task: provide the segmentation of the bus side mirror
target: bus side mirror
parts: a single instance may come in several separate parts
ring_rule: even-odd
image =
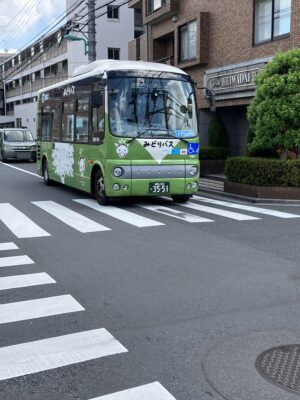
[[[189,98],[188,101],[188,108],[187,106],[189,118],[191,118],[193,114],[193,103],[191,98]]]

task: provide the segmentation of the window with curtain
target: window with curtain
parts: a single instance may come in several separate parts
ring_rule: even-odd
[[[180,44],[180,62],[185,62],[196,58],[197,56],[197,21],[193,21],[189,23],[184,25],[179,28]]]
[[[290,33],[291,21],[291,0],[255,0],[255,7],[254,36],[254,44],[258,44],[266,42],[271,41],[279,37],[286,35]]]

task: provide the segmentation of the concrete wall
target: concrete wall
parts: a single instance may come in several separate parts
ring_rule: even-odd
[[[35,139],[36,137],[36,112],[37,104],[36,102],[34,103],[30,103],[18,105],[15,106],[14,118],[15,122],[15,127],[16,125],[16,119],[21,117],[22,121],[22,127],[25,127],[29,129],[32,133]]]
[[[134,10],[128,8],[128,4],[119,7],[119,21],[108,20],[106,15],[103,16],[96,20],[96,39],[97,59],[108,59],[108,48],[120,48],[120,60],[128,60],[128,43],[134,39]],[[112,4],[114,5],[122,4],[125,1],[117,1]],[[101,1],[96,3],[100,5],[101,3],[106,4],[107,0]],[[104,8],[101,13],[104,13]]]
[[[108,48],[120,48],[120,59],[124,60],[128,60],[128,43],[134,39],[134,9],[129,9],[127,3],[119,8],[119,20],[112,20],[107,18],[107,0],[100,0],[96,2],[96,7],[105,6],[95,12],[96,17],[99,16],[96,20],[96,59],[108,59]],[[88,63],[88,56],[84,57],[84,46],[83,42],[70,42],[72,45],[68,49],[68,55],[70,63],[70,72],[72,72],[76,66]],[[71,5],[75,3],[75,0],[67,0],[67,9],[71,7]],[[118,5],[125,2],[122,0],[116,0],[112,5]],[[87,5],[84,10],[80,12],[80,15],[84,15],[87,11]],[[75,13],[82,9],[83,5],[76,10]],[[83,18],[80,22],[84,22]],[[85,27],[85,32],[88,30]],[[80,37],[80,34],[75,33]]]

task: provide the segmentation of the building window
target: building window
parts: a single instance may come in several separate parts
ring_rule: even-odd
[[[107,18],[110,19],[118,20],[119,18],[119,6],[108,5],[107,8]]]
[[[147,0],[147,14],[150,14],[162,7],[166,5],[166,0]]]
[[[108,59],[119,60],[120,60],[120,49],[118,48],[108,48]]]
[[[184,62],[192,60],[196,58],[197,56],[197,21],[193,21],[180,27],[179,30],[180,40],[179,38],[180,48],[180,62]]]
[[[291,21],[291,0],[255,0],[255,10],[254,33],[254,44],[257,44],[266,42],[271,41],[279,37],[286,35],[290,33]]]

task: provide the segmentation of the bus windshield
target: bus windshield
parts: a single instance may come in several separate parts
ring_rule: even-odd
[[[165,79],[161,78],[133,77],[118,77],[109,79],[108,88],[108,106],[110,130],[112,134],[116,136],[139,137],[173,137],[192,138],[197,136],[197,115],[194,91],[192,84],[186,80]]]
[[[4,137],[4,141],[7,142],[17,142],[30,141],[34,141],[33,137],[30,131],[17,130],[13,129],[15,130],[5,130]]]

